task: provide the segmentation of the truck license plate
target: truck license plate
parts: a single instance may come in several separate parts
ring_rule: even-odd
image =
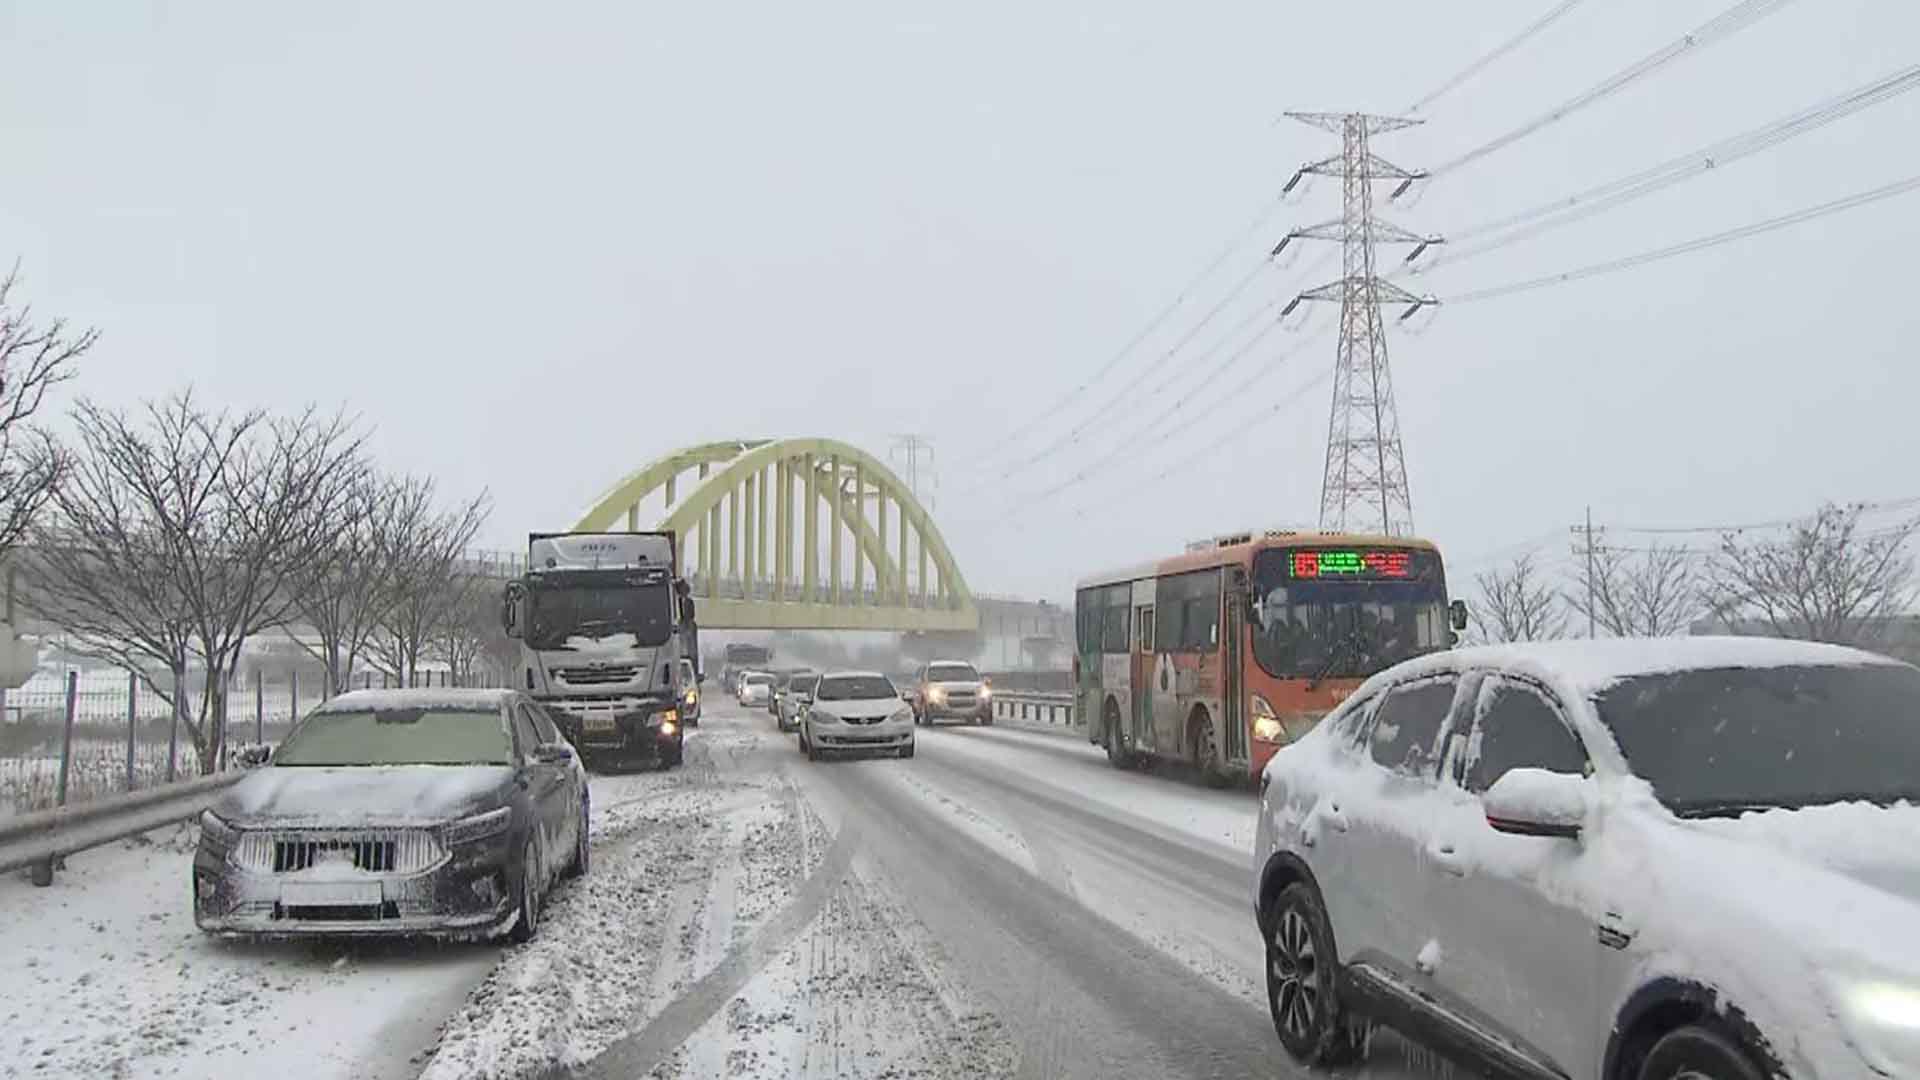
[[[583,730],[590,732],[609,732],[615,730],[615,721],[613,717],[608,715],[589,715],[583,717]]]

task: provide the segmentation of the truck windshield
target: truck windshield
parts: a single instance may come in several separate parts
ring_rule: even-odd
[[[621,635],[632,635],[634,645],[651,648],[666,644],[672,631],[671,594],[667,584],[632,585],[564,580],[544,583],[530,593],[531,613],[527,644],[537,650],[570,649],[597,643],[614,644],[609,640]]]
[[[1362,554],[1374,558],[1370,564],[1356,556],[1351,562],[1357,573],[1338,573],[1298,557],[1313,553],[1275,549],[1257,554],[1252,575],[1258,611],[1252,625],[1255,660],[1268,674],[1281,678],[1355,678],[1368,676],[1405,659],[1445,647],[1451,642],[1446,612],[1446,595],[1438,554],[1424,549],[1390,549],[1393,577],[1366,573],[1373,563],[1384,564],[1388,549],[1370,549]],[[1337,565],[1328,557],[1326,567]]]

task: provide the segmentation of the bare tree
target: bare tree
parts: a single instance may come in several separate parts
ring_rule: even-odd
[[[499,643],[504,642],[509,648],[515,644],[502,633],[499,620],[500,606],[497,591],[490,589],[493,580],[471,573],[461,573],[454,585],[455,599],[444,615],[438,634],[437,655],[447,663],[455,685],[473,685],[482,667],[506,669],[512,666],[497,663],[498,657],[504,652]]]
[[[1558,595],[1541,577],[1531,554],[1516,557],[1505,569],[1497,568],[1475,575],[1479,595],[1474,634],[1487,641],[1498,642],[1548,640],[1566,636],[1567,615]]]
[[[380,621],[380,631],[371,642],[371,656],[401,686],[417,685],[421,661],[426,659],[459,596],[456,588],[462,575],[461,559],[487,517],[489,498],[483,493],[472,501],[443,512],[437,508],[432,480],[411,480],[394,512],[396,535],[395,599]]]
[[[333,693],[349,689],[352,676],[398,596],[397,581],[400,558],[404,550],[406,519],[400,511],[411,503],[410,482],[383,477],[370,468],[357,471],[345,500],[346,511],[328,538],[325,554],[293,578],[296,620],[312,630],[316,641],[296,640],[302,649],[322,664]]]
[[[230,678],[247,638],[286,622],[295,605],[293,583],[326,555],[330,531],[351,511],[347,497],[360,464],[360,438],[345,419],[308,412],[290,418],[208,411],[188,393],[147,405],[140,418],[82,401],[72,417],[80,442],[72,474],[51,496],[52,513],[35,529],[28,606],[76,635],[79,651],[144,670],[156,664],[174,677],[167,685],[148,678],[155,691],[172,700],[173,684],[184,684],[188,663],[196,658],[205,671],[194,710],[174,701],[205,772],[220,761]]]
[[[1706,608],[1701,579],[1696,569],[1695,552],[1680,546],[1663,546],[1657,542],[1644,549],[1603,548],[1595,552],[1591,565],[1580,563],[1575,575],[1575,587],[1564,592],[1565,601],[1580,615],[1590,617],[1603,629],[1616,636],[1653,637],[1671,636],[1684,632]]]
[[[1783,539],[1749,538],[1739,532],[1725,534],[1707,572],[1709,601],[1716,616],[1731,629],[1747,618],[1758,618],[1774,635],[1853,645],[1872,645],[1884,638],[1892,615],[1905,611],[1915,597],[1913,560],[1907,545],[1920,528],[1919,518],[1870,532],[1861,529],[1862,504],[1840,505],[1828,503],[1810,517],[1791,526]]]
[[[28,426],[49,389],[73,377],[73,364],[97,342],[98,330],[70,333],[65,322],[57,318],[36,326],[29,306],[14,307],[12,296],[18,280],[16,270],[0,281],[0,557],[14,548],[23,537],[33,518],[50,497],[65,468],[65,457],[53,439],[44,431]]]

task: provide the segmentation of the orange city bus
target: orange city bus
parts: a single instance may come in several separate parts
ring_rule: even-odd
[[[1075,710],[1088,720],[1089,741],[1103,746],[1116,768],[1150,757],[1191,763],[1210,779],[1256,778],[1277,749],[1302,735],[1369,676],[1404,659],[1451,646],[1466,621],[1465,603],[1448,601],[1440,552],[1428,541],[1407,538],[1310,532],[1273,531],[1227,536],[1192,544],[1184,555],[1084,579],[1076,588]]]

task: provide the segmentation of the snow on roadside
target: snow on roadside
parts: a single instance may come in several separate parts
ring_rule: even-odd
[[[682,989],[715,967],[740,938],[789,899],[808,868],[795,802],[776,774],[686,774],[681,782],[621,804],[623,820],[602,827],[591,873],[554,894],[535,941],[514,949],[450,1019],[421,1080],[472,1080],[543,1075],[585,1065],[623,1035],[642,1026]]]
[[[240,943],[208,938],[193,925],[189,901],[189,869],[195,832],[183,826],[73,856],[50,888],[35,888],[15,874],[0,885],[0,1077],[138,1077],[162,1075],[276,1075],[316,1078],[369,1074],[368,1048],[378,1033],[421,1003],[435,1003],[475,982],[496,953],[485,946],[394,943]]]

